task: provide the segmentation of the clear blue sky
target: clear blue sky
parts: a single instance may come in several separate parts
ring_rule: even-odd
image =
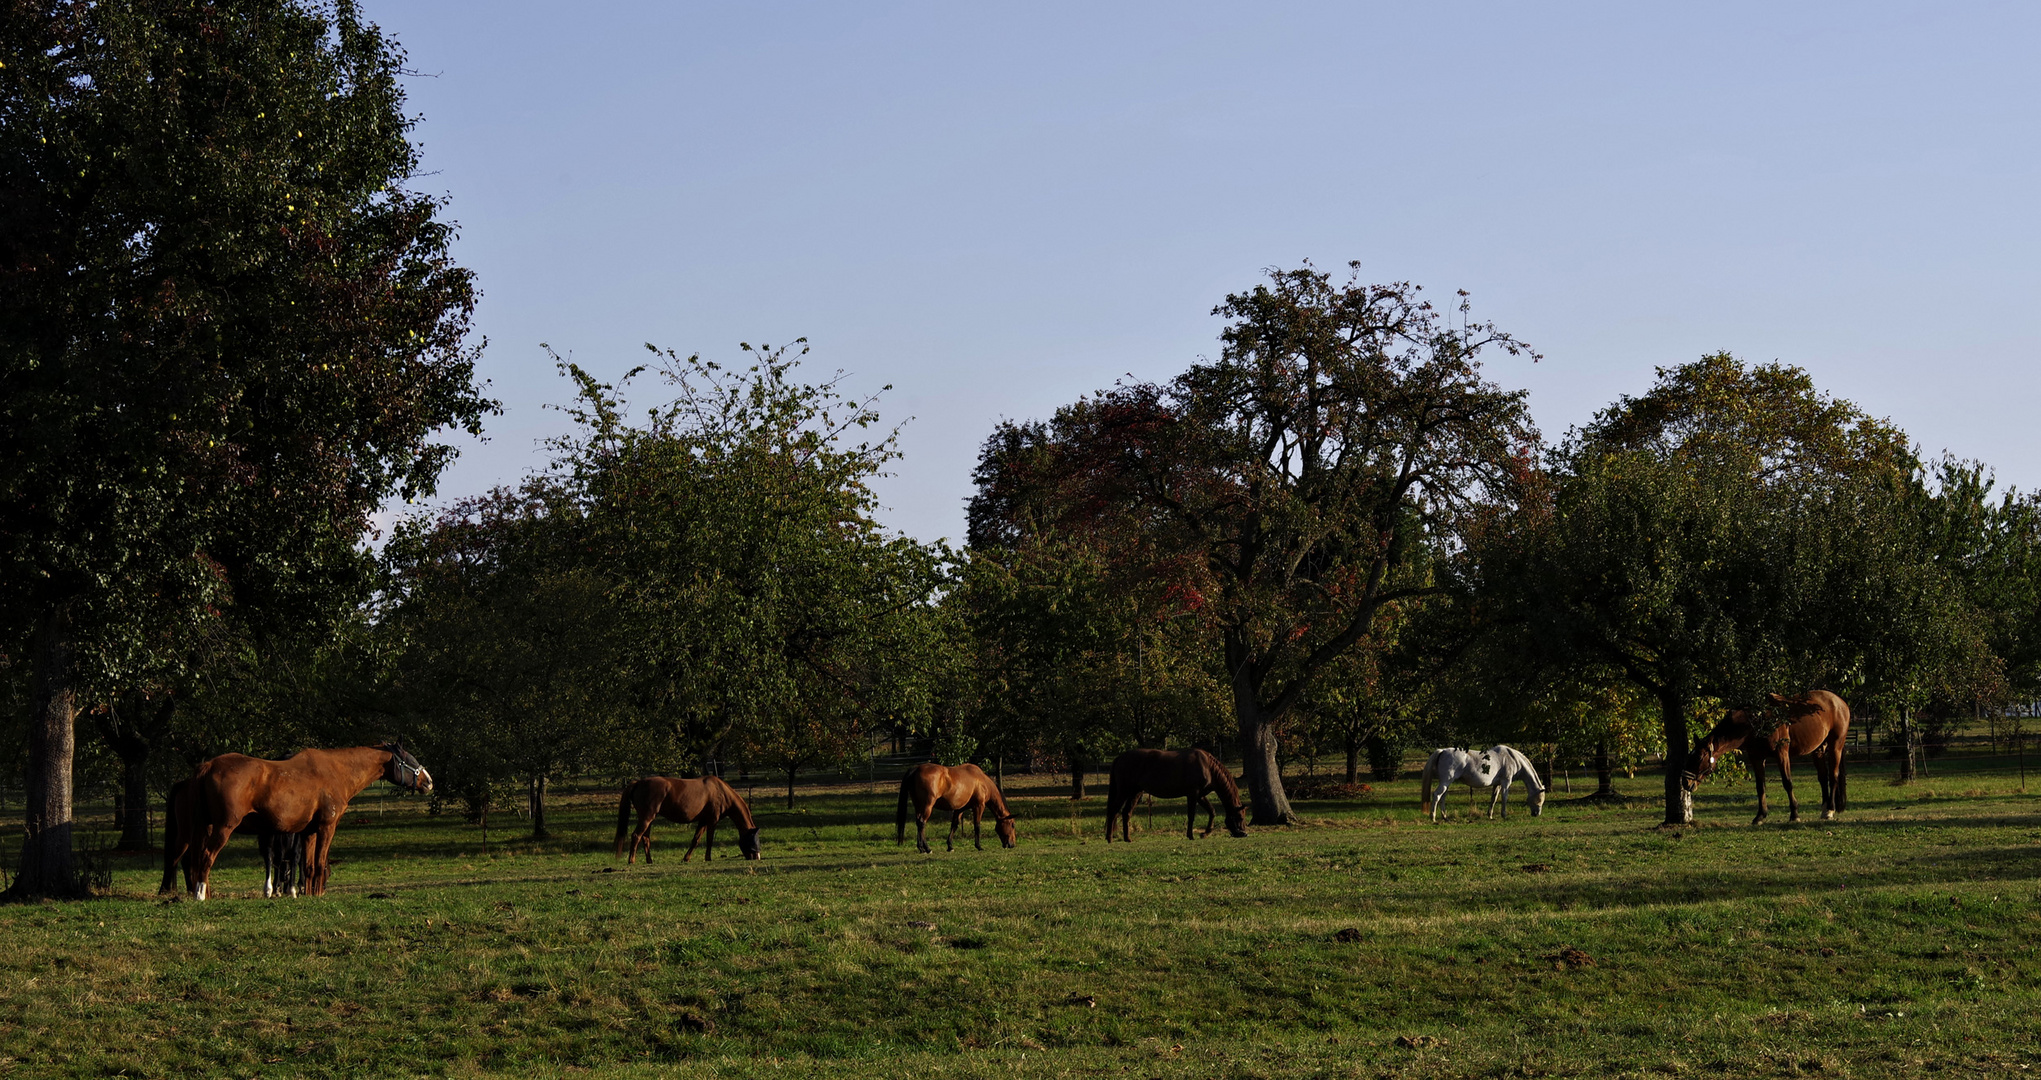
[[[472,494],[540,465],[567,389],[538,345],[543,340],[607,375],[641,362],[643,341],[731,360],[738,343],[810,338],[815,376],[843,367],[905,427],[897,473],[882,489],[887,524],[925,539],[959,535],[976,447],[999,418],[1034,418],[1124,375],[1164,379],[1215,348],[1214,304],[1273,266],[1362,260],[1367,277],[1471,291],[1476,310],[1542,350],[1543,363],[1493,359],[1491,377],[1524,388],[1548,437],[1651,382],[1653,369],[1719,349],[1808,368],[1819,385],[1901,425],[1927,451],[1983,459],[2023,489],[2041,485],[2031,426],[2041,377],[2041,5],[2026,3],[1481,4],[527,3],[369,0],[366,10],[409,49],[426,166],[464,228],[458,256],[480,275],[486,375],[508,410],[446,476],[442,495]]]

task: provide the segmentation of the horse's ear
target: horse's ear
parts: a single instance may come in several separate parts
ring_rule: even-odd
[[[1782,695],[1777,693],[1771,693],[1767,695],[1769,701],[1776,704],[1787,704],[1789,699]]]

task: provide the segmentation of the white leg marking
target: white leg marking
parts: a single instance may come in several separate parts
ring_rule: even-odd
[[[207,899],[208,883],[201,882],[197,885],[196,896],[199,901],[203,901]]]

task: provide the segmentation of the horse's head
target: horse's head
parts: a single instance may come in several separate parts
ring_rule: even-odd
[[[1015,848],[1017,844],[1017,832],[1015,824],[1015,815],[1008,813],[1001,813],[996,817],[995,832],[1004,848]]]
[[[1548,789],[1542,781],[1534,781],[1528,785],[1529,789],[1527,796],[1527,801],[1533,818],[1541,816]]]
[[[760,859],[760,848],[758,836],[759,827],[755,825],[747,828],[740,826],[738,830],[738,844],[740,851],[745,859],[754,861]]]
[[[1243,838],[1248,835],[1245,825],[1245,813],[1243,807],[1236,805],[1227,808],[1226,819],[1226,827],[1229,834],[1236,838]]]
[[[1695,741],[1689,760],[1682,776],[1683,787],[1690,794],[1696,790],[1700,782],[1712,774],[1719,760],[1720,752],[1712,737],[1704,736]]]
[[[383,778],[395,786],[418,793],[431,793],[434,783],[429,772],[395,739],[381,744],[380,749],[389,752],[391,756],[385,767]]]

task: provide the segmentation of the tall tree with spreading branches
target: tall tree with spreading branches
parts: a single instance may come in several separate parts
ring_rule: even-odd
[[[1442,312],[1410,284],[1368,285],[1355,273],[1343,285],[1308,265],[1271,273],[1267,284],[1227,297],[1213,312],[1228,320],[1218,359],[1199,362],[1167,384],[1125,384],[1059,411],[1042,442],[1007,460],[998,441],[988,445],[973,509],[974,536],[1048,526],[1079,531],[1104,527],[1134,545],[1139,557],[1198,593],[1215,628],[1256,824],[1293,822],[1277,765],[1277,731],[1328,666],[1375,633],[1385,605],[1439,591],[1418,551],[1450,554],[1481,503],[1511,496],[1531,466],[1536,437],[1521,392],[1505,391],[1483,378],[1477,356],[1486,349],[1536,355],[1496,326],[1470,320],[1466,301]]]
[[[186,644],[230,611],[248,627],[270,620],[306,625],[359,601],[367,558],[358,545],[374,509],[391,495],[428,492],[454,451],[434,439],[448,425],[476,431],[490,404],[478,391],[466,336],[475,296],[470,274],[453,263],[441,201],[406,187],[419,166],[401,91],[402,51],[345,0],[325,5],[295,0],[80,0],[8,6],[0,22],[0,582],[9,632],[34,640],[27,827],[16,894],[68,894],[78,890],[71,852],[71,763],[80,694],[154,685],[193,654]]]

